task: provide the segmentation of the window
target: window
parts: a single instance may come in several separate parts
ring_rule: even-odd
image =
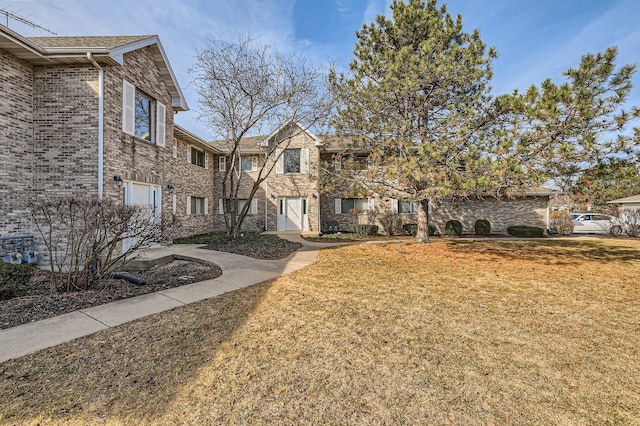
[[[276,149],[276,156],[277,160],[276,167],[276,174],[297,174],[295,173],[305,174],[309,174],[309,157],[310,155],[309,148],[298,148],[296,149],[284,149],[286,150]]]
[[[398,203],[398,213],[407,213],[416,214],[418,210],[418,203],[416,202],[404,201],[399,200]]]
[[[368,210],[368,199],[352,198],[345,198],[341,200],[341,213],[347,214],[353,209],[364,210]]]
[[[205,168],[205,153],[202,151],[194,147],[190,147],[190,162],[195,165],[201,167]]]
[[[301,167],[300,169],[301,161],[300,163],[301,157],[301,149],[286,149],[283,154],[284,174],[295,173],[300,173]]]
[[[202,214],[206,214],[206,199],[201,197],[190,197],[190,204],[188,207],[190,214],[195,215]]]
[[[138,89],[133,85],[125,80],[123,80],[123,99],[122,122],[122,130],[126,133],[160,146],[165,146],[165,142],[166,134],[165,130],[166,118],[166,108],[164,105]]]
[[[247,213],[249,215],[254,215],[258,214],[258,199],[252,199],[250,207]],[[247,202],[247,199],[237,199],[237,206],[236,213],[239,214]],[[226,210],[228,214],[231,210],[232,206],[232,199],[226,199]],[[224,214],[223,207],[223,200],[219,198],[219,214]]]
[[[155,124],[153,117],[155,110],[155,104],[151,98],[136,90],[135,95],[135,136],[148,141],[151,142],[155,140],[154,124]]]
[[[257,171],[258,163],[258,156],[243,156],[238,159],[238,163],[236,165],[236,169],[245,172]]]

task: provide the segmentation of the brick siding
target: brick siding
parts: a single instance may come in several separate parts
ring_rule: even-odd
[[[30,200],[33,175],[33,70],[31,65],[4,51],[0,50],[0,232],[0,236],[27,234],[33,233],[30,213],[27,207]]]

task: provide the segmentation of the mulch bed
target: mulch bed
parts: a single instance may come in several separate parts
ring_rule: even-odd
[[[127,274],[146,281],[146,285],[136,285],[125,280],[107,279],[100,281],[95,290],[80,292],[52,293],[50,287],[50,280],[48,272],[40,270],[35,271],[27,289],[27,295],[0,302],[0,330],[31,322],[123,299],[219,277],[223,273],[217,265],[209,263],[180,260],[176,260],[168,264],[156,267],[146,271],[127,272]]]

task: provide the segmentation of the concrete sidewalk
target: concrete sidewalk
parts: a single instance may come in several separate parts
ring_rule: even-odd
[[[203,245],[176,245],[146,251],[138,258],[143,259],[151,259],[173,255],[216,263],[222,270],[222,275],[215,279],[195,283],[105,304],[7,329],[0,330],[0,363],[18,357],[134,320],[206,299],[292,273],[314,262],[319,248],[334,247],[341,244],[312,243],[304,240],[298,235],[281,235],[286,239],[302,243],[303,247],[285,259],[279,260],[260,260],[238,255],[198,248]]]

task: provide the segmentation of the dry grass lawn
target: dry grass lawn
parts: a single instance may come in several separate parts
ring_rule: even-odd
[[[289,276],[109,330],[0,365],[0,424],[400,424],[554,424],[559,425],[640,424],[640,241],[571,239],[542,241],[438,242],[426,246],[409,243],[361,245],[324,250],[315,265]]]

